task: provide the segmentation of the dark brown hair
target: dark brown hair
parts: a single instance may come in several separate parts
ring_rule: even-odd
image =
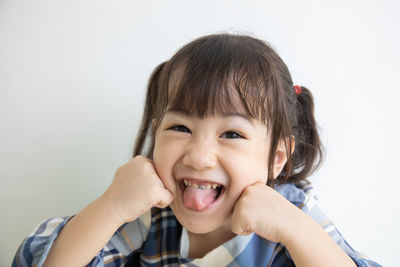
[[[226,34],[216,34],[202,37],[191,42],[183,47],[169,60],[159,65],[153,72],[150,78],[141,126],[138,133],[134,150],[134,156],[141,154],[151,157],[154,146],[154,134],[167,108],[182,111],[201,117],[223,113],[234,110],[241,104],[252,118],[259,120],[266,124],[271,138],[268,167],[269,173],[267,184],[273,186],[273,168],[275,153],[280,140],[284,140],[287,148],[288,161],[275,182],[279,184],[290,182],[296,183],[306,179],[321,163],[323,151],[320,141],[313,112],[314,108],[312,93],[306,88],[301,86],[301,93],[296,96],[291,76],[286,65],[269,44],[258,39],[249,36]],[[294,137],[295,143],[295,149],[292,154],[290,144]],[[150,141],[148,152],[144,151],[146,139]],[[241,103],[237,103],[236,99],[240,99]],[[151,122],[155,118],[155,125]]]

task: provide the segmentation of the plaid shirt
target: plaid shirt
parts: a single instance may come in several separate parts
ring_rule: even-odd
[[[295,266],[288,251],[282,244],[269,241],[255,234],[244,236],[237,236],[211,251],[202,258],[196,259],[187,258],[189,242],[187,231],[178,222],[171,209],[167,208],[161,209],[153,208],[136,220],[121,226],[105,246],[94,258],[88,266],[104,267],[123,266],[237,266]],[[276,186],[276,190],[292,203],[300,208],[307,214],[320,224],[323,228],[333,239],[354,261],[359,266],[381,266],[352,249],[329,219],[323,214],[318,205],[317,199],[311,187],[305,184],[298,186],[290,184]],[[71,217],[46,219],[22,243],[15,256],[12,266],[42,266],[53,243],[58,234]]]

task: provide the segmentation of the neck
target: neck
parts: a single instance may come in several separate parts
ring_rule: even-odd
[[[203,234],[199,234],[193,233],[188,231],[189,241],[189,258],[201,258],[209,252],[231,239],[236,235],[230,229],[220,228],[215,231]]]

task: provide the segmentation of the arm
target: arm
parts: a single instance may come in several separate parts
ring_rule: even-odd
[[[49,218],[44,220],[24,239],[16,252],[12,263],[12,267],[42,266],[45,259],[52,245],[58,234],[65,225],[72,217],[63,217]]]
[[[352,259],[346,254],[322,228],[320,225],[296,207],[292,206],[296,209],[292,212],[298,214],[293,216],[292,229],[288,229],[285,237],[281,242],[288,250],[296,266],[356,266]]]
[[[273,189],[261,183],[257,183],[246,188],[237,202],[234,209],[232,219],[232,231],[237,234],[247,234],[254,232],[260,236],[271,241],[283,244],[288,250],[296,266],[356,266],[352,260],[315,221]]]
[[[44,266],[84,266],[91,262],[93,258],[105,245],[119,227],[126,222],[132,221],[136,219],[153,206],[162,207],[169,205],[173,198],[169,191],[165,187],[156,173],[153,163],[149,159],[139,156],[119,168],[116,172],[113,182],[103,195],[80,212],[64,226],[51,249],[45,262]]]
[[[105,245],[119,227],[123,224],[115,215],[110,207],[107,207],[107,202],[100,198],[93,202],[74,217],[66,224],[55,241],[50,251],[44,264],[44,266],[83,266],[88,264]]]

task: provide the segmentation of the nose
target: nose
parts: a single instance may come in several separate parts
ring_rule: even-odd
[[[209,169],[215,167],[217,163],[216,146],[211,142],[207,142],[204,140],[192,140],[188,145],[183,158],[183,162],[184,164],[193,168],[197,170],[202,170]]]

